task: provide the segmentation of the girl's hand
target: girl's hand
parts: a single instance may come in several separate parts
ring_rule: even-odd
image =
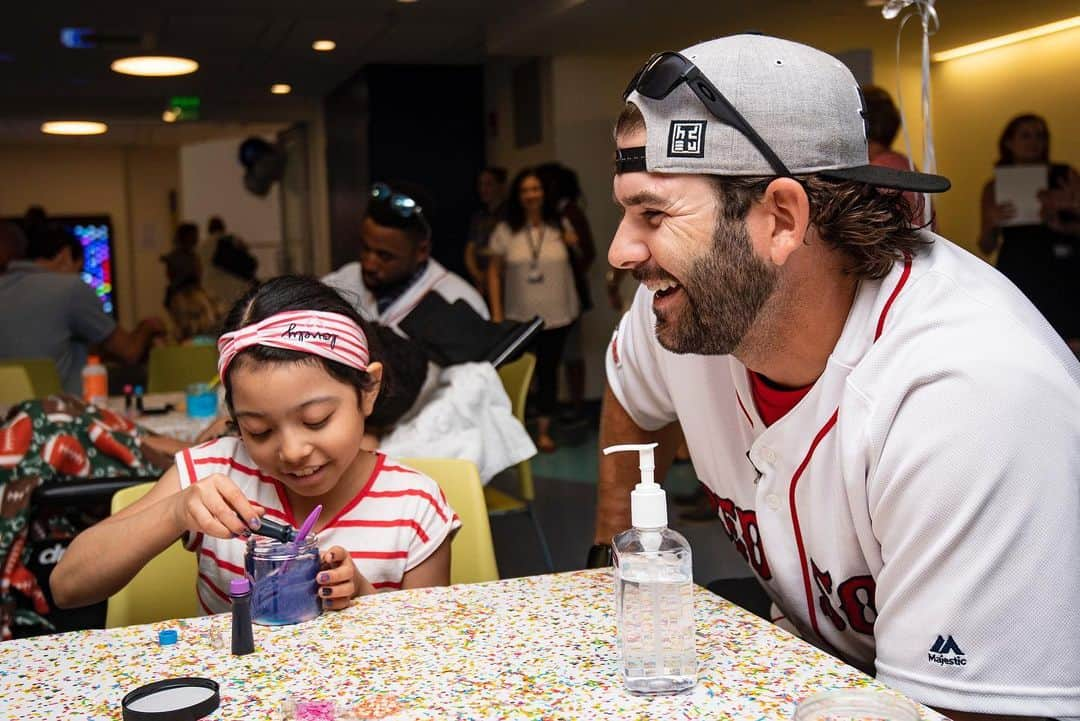
[[[352,598],[356,596],[375,594],[375,588],[360,574],[348,552],[340,546],[334,546],[321,554],[321,569],[317,577],[318,591],[324,610],[340,610],[349,606]]]
[[[213,474],[193,484],[174,496],[174,512],[178,525],[186,531],[201,532],[214,537],[226,539],[241,536],[247,536],[260,525],[264,509],[248,500],[231,479],[221,474]]]

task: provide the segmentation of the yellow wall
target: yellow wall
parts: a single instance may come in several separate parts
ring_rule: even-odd
[[[151,147],[131,148],[66,145],[27,145],[23,146],[0,146],[0,215],[21,215],[30,204],[41,204],[49,214],[109,214],[113,225],[115,258],[114,274],[120,322],[129,329],[139,317],[163,314],[162,302],[165,284],[164,267],[158,258],[171,244],[173,223],[169,209],[168,194],[178,186],[178,162],[176,149]]]
[[[1000,133],[1010,118],[1023,113],[1035,113],[1047,118],[1051,135],[1050,153],[1052,162],[1080,165],[1080,86],[1080,28],[934,65],[933,73],[934,120],[939,172],[952,179],[953,188],[937,201],[940,233],[973,250],[978,230],[979,195],[985,182],[991,178]]]

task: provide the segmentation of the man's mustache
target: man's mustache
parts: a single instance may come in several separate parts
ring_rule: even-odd
[[[644,283],[656,281],[669,281],[682,284],[673,276],[658,266],[653,265],[635,267],[631,272],[632,276],[640,283]]]

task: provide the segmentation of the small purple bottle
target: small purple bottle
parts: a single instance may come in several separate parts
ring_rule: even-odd
[[[251,585],[247,578],[239,578],[230,581],[229,593],[232,603],[232,655],[244,655],[252,653],[254,649],[253,633],[251,611]]]

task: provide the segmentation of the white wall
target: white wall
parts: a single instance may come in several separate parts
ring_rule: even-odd
[[[585,200],[585,208],[597,249],[597,259],[589,274],[595,308],[583,316],[583,340],[586,359],[586,398],[602,397],[605,380],[604,351],[619,317],[608,303],[605,276],[610,267],[607,261],[607,250],[621,217],[621,212],[612,201],[614,143],[612,133],[613,124],[623,106],[621,93],[641,62],[640,56],[623,57],[561,56],[552,59],[554,159],[578,173]],[[627,277],[622,288],[624,301],[627,305],[638,283]]]
[[[164,314],[162,303],[165,285],[165,271],[158,258],[170,248],[174,224],[169,205],[169,196],[178,186],[178,165],[176,149],[167,147],[100,147],[88,142],[79,144],[0,146],[0,215],[22,215],[30,204],[40,204],[53,215],[86,214],[108,214],[112,219],[114,237],[114,273],[119,320],[128,329],[141,317]]]
[[[245,136],[186,145],[180,149],[180,177],[181,197],[179,218],[181,222],[194,222],[200,227],[200,238],[205,234],[207,220],[215,214],[223,218],[228,231],[242,237],[259,260],[259,278],[270,278],[278,273],[282,235],[278,184],[274,185],[266,196],[258,197],[243,187],[244,168],[237,159],[238,148]]]

